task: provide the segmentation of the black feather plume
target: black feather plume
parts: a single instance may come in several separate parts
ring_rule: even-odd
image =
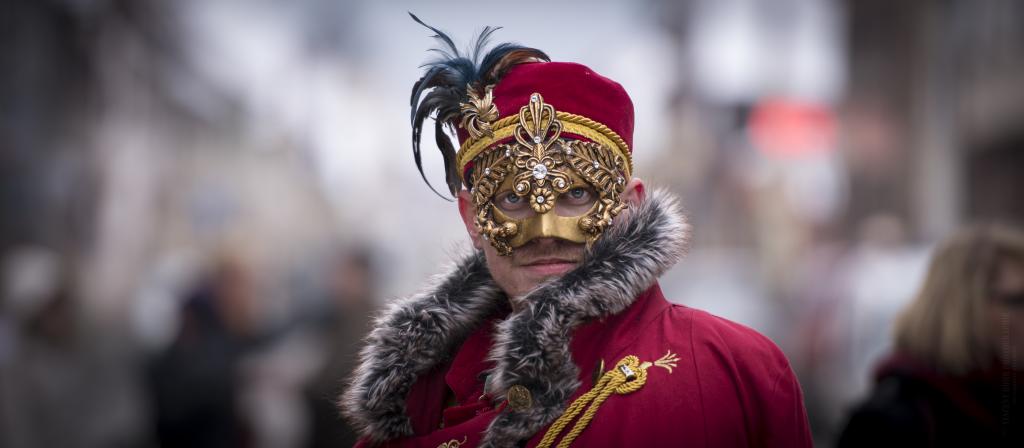
[[[435,140],[444,160],[446,180],[449,190],[454,197],[462,187],[459,170],[456,164],[456,147],[446,130],[454,133],[461,114],[460,105],[468,100],[468,88],[482,90],[484,86],[497,84],[510,68],[521,63],[535,61],[550,61],[549,57],[542,51],[512,43],[501,43],[483,55],[492,34],[500,28],[487,26],[481,31],[470,51],[463,55],[449,36],[440,30],[425,23],[410,12],[412,19],[431,30],[442,46],[429,50],[439,54],[438,58],[424,64],[425,74],[414,84],[410,98],[413,154],[417,168],[425,182],[434,192],[443,197],[428,181],[423,170],[421,150],[422,129],[425,119],[431,116],[435,119]]]

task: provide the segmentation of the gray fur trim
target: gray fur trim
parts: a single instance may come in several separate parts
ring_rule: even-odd
[[[360,363],[354,372],[349,386],[343,394],[339,403],[343,414],[359,433],[376,443],[402,436],[411,435],[413,431],[405,407],[406,396],[417,377],[448,357],[476,326],[496,310],[504,295],[490,277],[482,251],[465,258],[446,274],[437,278],[434,286],[419,294],[393,302],[376,321],[373,329],[366,339],[366,346],[360,351]]]
[[[518,412],[506,410],[488,426],[481,447],[510,447],[531,437],[562,414],[566,402],[578,388],[578,368],[572,361],[569,345],[571,330],[587,322],[623,311],[664,272],[680,260],[686,250],[690,230],[673,196],[658,190],[638,206],[623,213],[606,233],[593,244],[579,267],[557,279],[539,286],[522,299],[529,304],[499,324],[489,357],[496,365],[489,373],[485,387],[496,400],[504,400],[505,391],[515,383],[530,389],[535,405],[530,410]],[[429,291],[395,303],[378,319],[361,354],[361,362],[340,402],[345,415],[361,434],[375,443],[413,433],[405,409],[405,397],[418,376],[451,356],[467,335],[507,299],[489,276],[481,252],[464,259]]]

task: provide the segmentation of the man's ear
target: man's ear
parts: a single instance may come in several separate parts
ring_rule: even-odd
[[[646,197],[645,187],[642,180],[639,178],[632,178],[625,187],[623,193],[619,196],[623,201],[632,207],[640,204]]]
[[[471,200],[470,193],[466,190],[461,190],[457,196],[459,211],[465,227],[476,249],[482,249],[482,239],[475,225],[475,216],[476,212]]]

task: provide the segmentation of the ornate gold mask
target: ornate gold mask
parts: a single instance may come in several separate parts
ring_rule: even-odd
[[[597,239],[625,207],[620,197],[630,176],[630,159],[610,144],[597,143],[611,140],[584,131],[595,126],[592,121],[581,127],[579,121],[586,118],[557,112],[552,105],[546,104],[540,94],[533,93],[528,104],[520,109],[517,124],[503,119],[495,124],[493,131],[489,123],[476,123],[483,114],[475,115],[463,125],[473,138],[465,147],[472,149],[471,194],[476,211],[475,226],[482,236],[502,255],[510,255],[513,249],[539,237],[552,237],[580,243],[590,243]],[[473,97],[474,103],[466,107],[485,112],[490,112],[489,92],[482,98]],[[480,140],[485,136],[494,139],[500,138],[514,136],[514,141],[485,148]],[[560,137],[566,124],[568,132],[592,138],[595,142]]]

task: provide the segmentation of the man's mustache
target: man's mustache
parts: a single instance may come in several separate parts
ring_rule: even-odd
[[[557,238],[546,238],[547,241],[533,240],[522,246],[515,249],[514,254],[517,264],[524,265],[546,260],[560,260],[572,262],[579,262],[583,254],[583,244]]]

